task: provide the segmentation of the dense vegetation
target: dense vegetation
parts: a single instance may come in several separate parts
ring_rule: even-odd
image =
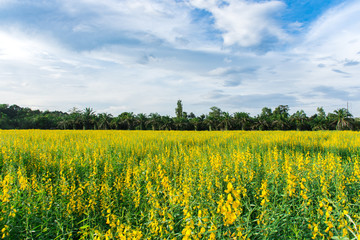
[[[9,239],[204,239],[358,239],[360,226],[360,136],[359,132],[329,131],[303,132],[291,131],[215,131],[211,132],[179,131],[82,131],[0,130],[0,237]]]
[[[102,129],[131,130],[237,130],[340,130],[360,130],[360,119],[354,118],[350,112],[344,108],[339,109],[327,114],[321,107],[317,109],[317,113],[309,117],[303,110],[298,111],[291,115],[287,105],[280,105],[273,110],[264,106],[261,113],[253,117],[249,113],[243,112],[236,112],[231,114],[216,107],[212,107],[209,113],[198,116],[184,112],[181,100],[179,100],[175,111],[176,117],[167,116],[162,116],[157,113],[152,113],[148,115],[142,113],[138,114],[131,112],[124,112],[116,116],[106,113],[102,113],[96,114],[91,107],[81,110],[74,108],[68,112],[31,110],[30,108],[24,108],[14,105],[0,104],[0,129]]]

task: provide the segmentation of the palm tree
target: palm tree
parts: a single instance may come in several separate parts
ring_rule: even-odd
[[[140,125],[138,125],[140,130],[144,130],[145,128],[146,123],[148,119],[147,118],[146,114],[141,113],[137,115],[136,114],[135,121]]]
[[[260,131],[266,130],[270,130],[271,128],[271,123],[269,119],[263,117],[257,116],[256,118],[255,116],[254,123],[251,127],[252,130],[262,130]]]
[[[70,112],[68,120],[69,125],[71,125],[73,129],[77,129],[78,125],[82,124],[81,123],[81,111],[75,107],[68,111]]]
[[[308,118],[307,118],[306,114],[303,110],[299,110],[301,111],[298,111],[291,116],[290,119],[291,122],[295,123],[296,129],[297,131],[302,130],[302,129],[304,126]]]
[[[317,114],[313,115],[310,119],[310,125],[312,126],[312,130],[324,130],[329,129],[328,119],[324,110],[323,107],[318,107],[317,110]]]
[[[273,115],[272,111],[270,108],[264,107],[262,110],[261,114],[257,116],[254,120],[255,120],[255,124],[253,126],[252,124],[252,129],[265,130],[270,130],[271,128],[272,121]]]
[[[112,120],[112,115],[107,113],[102,113],[98,115],[98,128],[101,129],[102,129],[106,130],[110,128],[110,124]]]
[[[95,113],[92,108],[85,108],[85,109],[82,113],[82,119],[83,130],[89,129],[93,127],[91,126],[94,126],[95,120]]]
[[[68,121],[64,118],[62,119],[58,122],[58,127],[63,130],[67,129],[68,125]],[[1,125],[0,123],[0,127],[1,129]]]
[[[175,117],[173,120],[173,122],[176,128],[176,130],[184,130],[184,128],[186,128],[187,123],[187,119],[184,117]]]
[[[121,115],[116,116],[118,117],[113,117],[110,123],[110,127],[113,129],[117,129],[116,130],[120,129],[120,126],[122,122]]]
[[[211,130],[212,132],[214,125],[215,127],[217,122],[216,120],[213,116],[207,115],[205,119],[204,118],[204,122],[208,127],[210,132]]]
[[[230,114],[227,112],[222,112],[222,115],[220,119],[220,123],[219,126],[223,126],[225,131],[227,131],[231,125],[232,118]]]
[[[280,105],[274,110],[273,115],[273,121],[272,123],[275,129],[278,130],[284,130],[288,129],[289,125],[289,112],[288,114],[289,109],[288,105]]]
[[[196,117],[192,118],[189,120],[192,125],[194,126],[194,130],[197,131],[199,126],[201,123],[201,122],[200,118]]]
[[[161,119],[161,116],[157,113],[151,113],[149,116],[149,118],[147,122],[148,125],[149,123],[152,127],[152,131],[153,129],[154,131],[159,124]]]
[[[250,114],[249,113],[241,112],[238,112],[234,113],[234,121],[236,124],[241,126],[241,130],[245,130],[246,126],[251,120]]]
[[[162,116],[161,119],[161,129],[167,130],[171,130],[173,125],[173,121],[171,117],[167,115],[168,116]]]
[[[134,116],[133,112],[123,112],[121,115],[121,120],[123,124],[124,122],[127,126],[127,129],[130,130],[131,130],[135,121],[135,114]]]
[[[216,131],[221,119],[222,113],[221,109],[215,106],[214,106],[210,108],[211,110],[212,111],[208,113],[210,114],[206,117],[205,122],[209,127],[210,132],[214,127]]]
[[[352,129],[353,121],[352,116],[347,109],[343,108],[340,109],[336,110],[335,110],[333,115],[332,116],[333,120],[334,118],[333,122],[336,123],[336,130],[339,130]]]

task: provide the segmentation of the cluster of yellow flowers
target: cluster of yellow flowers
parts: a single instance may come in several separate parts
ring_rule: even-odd
[[[281,239],[319,239],[337,237],[355,239],[359,237],[360,209],[360,134],[356,132],[277,132],[237,131],[215,132],[137,131],[82,131],[0,130],[0,237],[7,239],[66,239],[70,238],[85,239],[253,239],[258,238]]]

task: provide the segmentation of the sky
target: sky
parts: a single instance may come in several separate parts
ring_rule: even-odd
[[[98,113],[106,112],[116,116],[122,112],[151,113],[174,116],[177,99],[182,99],[184,111],[198,115],[208,113],[213,105],[228,113],[247,112],[254,116],[260,113],[263,107],[275,108],[279,105],[289,105],[291,114],[302,108],[309,116],[316,113],[316,107],[323,107],[327,113],[346,106],[355,117],[360,117],[360,1],[354,0],[128,0],[0,0],[0,103],[15,104],[33,109],[69,111],[73,107],[80,109],[91,107]]]

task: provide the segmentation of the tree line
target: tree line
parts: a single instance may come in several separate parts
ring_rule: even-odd
[[[350,112],[345,108],[341,108],[326,114],[322,107],[317,108],[317,112],[313,116],[308,116],[302,109],[290,115],[288,105],[280,105],[274,109],[264,107],[259,115],[253,116],[245,112],[236,112],[231,114],[215,106],[210,108],[209,113],[197,116],[193,113],[188,113],[184,111],[182,101],[178,99],[175,111],[175,118],[168,115],[163,116],[157,113],[143,114],[144,113],[135,114],[132,112],[124,112],[116,116],[106,113],[97,113],[91,108],[86,108],[82,110],[74,108],[67,112],[55,111],[46,111],[34,110],[14,105],[0,104],[0,129],[81,129],[86,130],[90,129],[138,130],[194,130],[198,131],[203,130],[311,130],[360,130],[360,118],[354,118]]]

